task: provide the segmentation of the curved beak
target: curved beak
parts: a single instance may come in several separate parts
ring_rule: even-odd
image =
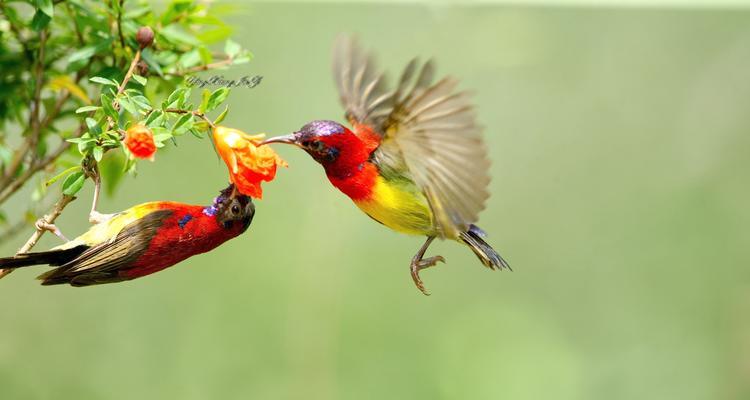
[[[265,140],[259,144],[262,145],[273,143],[283,143],[295,145],[298,145],[297,138],[297,132],[290,134],[272,137]]]

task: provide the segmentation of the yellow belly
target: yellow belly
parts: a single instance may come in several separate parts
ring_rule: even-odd
[[[386,226],[396,231],[408,234],[421,235],[429,235],[434,234],[433,219],[432,212],[424,195],[412,184],[391,183],[378,176],[373,189],[373,195],[366,200],[355,201],[356,205],[364,212],[374,219]]]

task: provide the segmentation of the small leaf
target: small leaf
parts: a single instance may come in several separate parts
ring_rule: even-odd
[[[187,44],[193,46],[200,46],[202,43],[191,34],[187,32],[177,24],[170,24],[157,31],[157,33],[163,36],[169,41],[176,44]]]
[[[34,31],[38,32],[46,28],[51,21],[51,17],[40,10],[37,10],[35,13],[31,22],[31,27]]]
[[[100,109],[102,107],[94,106],[84,106],[77,109],[76,109],[75,113],[77,114],[90,112],[95,111]]]
[[[85,118],[85,122],[88,128],[89,132],[91,132],[94,136],[98,136],[101,132],[101,128],[96,120],[92,118]]]
[[[214,125],[217,125],[221,123],[225,118],[228,113],[229,107],[227,106],[224,107],[226,108],[222,112],[214,121]]]
[[[98,147],[94,147],[93,152],[94,159],[98,162],[96,163],[100,162],[103,156],[103,150],[101,147],[97,146]]]
[[[205,110],[207,112],[212,110],[219,106],[228,96],[230,91],[228,88],[222,87],[213,92],[207,102]]]
[[[240,45],[230,39],[228,39],[225,44],[224,51],[230,58],[233,58],[240,53],[241,49]]]
[[[119,113],[116,111],[112,105],[112,101],[113,101],[112,97],[106,94],[101,94],[101,102],[105,115],[111,118],[115,121],[117,121],[119,117]]]
[[[119,83],[113,80],[97,76],[93,77],[92,76],[89,80],[92,82],[108,85],[116,87],[119,87]]]
[[[55,176],[45,182],[45,186],[50,186],[63,177],[74,171],[82,169],[81,168],[81,166],[75,166],[67,169]]]
[[[50,17],[54,16],[53,0],[36,0],[36,7],[45,14]]]
[[[192,120],[193,116],[191,113],[187,113],[183,115],[182,115],[173,126],[172,131],[176,133],[174,134],[179,134],[178,131],[183,130],[189,129],[192,125]]]
[[[111,51],[111,45],[113,38],[108,39],[104,40],[95,45],[86,46],[71,54],[67,62],[72,63],[79,60],[89,59],[89,58],[98,53],[106,51]]]
[[[209,100],[211,96],[211,92],[207,89],[204,89],[201,94],[202,98],[200,107],[199,108],[199,112],[203,114],[206,110],[208,106]]]
[[[146,86],[147,80],[145,77],[135,74],[132,75],[132,80],[143,86]]]
[[[125,97],[121,97],[119,100],[119,104],[127,111],[131,114],[134,115],[138,115],[138,111],[136,107],[132,101],[129,98]]]
[[[62,191],[64,195],[71,196],[75,196],[82,188],[85,182],[85,175],[82,171],[78,171],[69,175],[64,181],[62,187]]]

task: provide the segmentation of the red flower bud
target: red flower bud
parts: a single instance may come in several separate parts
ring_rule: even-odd
[[[137,124],[130,127],[126,132],[124,143],[133,157],[141,159],[149,159],[153,161],[156,150],[156,146],[154,140],[153,135],[150,129],[144,125],[140,124]]]

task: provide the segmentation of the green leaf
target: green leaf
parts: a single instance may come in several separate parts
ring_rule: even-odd
[[[85,118],[85,122],[88,128],[89,132],[91,132],[94,136],[98,136],[102,131],[100,126],[99,125],[99,124],[95,119],[86,117],[88,118]]]
[[[75,166],[67,169],[58,174],[45,182],[45,186],[50,186],[63,177],[73,172],[73,171],[80,170],[82,166]]]
[[[103,149],[101,147],[97,146],[98,147],[94,147],[93,152],[94,159],[95,159],[97,163],[101,161],[102,158],[104,153]]]
[[[225,106],[225,108],[222,112],[214,121],[214,125],[217,125],[221,123],[225,118],[228,112],[229,108],[228,106]]]
[[[64,181],[62,187],[62,191],[64,195],[71,196],[75,196],[82,188],[85,182],[86,177],[83,171],[78,171],[69,175]]]
[[[132,80],[143,86],[146,86],[147,80],[146,78],[137,74],[133,74],[132,76]]]
[[[228,88],[222,87],[213,92],[209,98],[205,110],[206,112],[210,111],[214,109],[220,105],[228,96],[230,91]]]
[[[88,79],[92,82],[113,86],[117,88],[118,86],[119,88],[119,83],[113,80],[102,77],[96,76]]]
[[[127,111],[131,114],[134,115],[138,115],[138,110],[134,104],[129,98],[125,97],[121,97],[119,100],[119,104]]]
[[[148,116],[144,122],[145,125],[149,127],[161,126],[164,120],[164,112],[157,110],[153,110]]]
[[[68,60],[69,64],[79,60],[84,60],[89,58],[99,53],[106,51],[111,51],[111,45],[114,38],[109,38],[102,41],[95,45],[86,46],[80,49],[69,56]]]
[[[105,115],[111,118],[115,121],[117,121],[119,117],[119,113],[114,108],[112,105],[113,100],[111,96],[105,94],[101,94],[101,102]]]
[[[75,113],[77,114],[90,112],[95,111],[100,109],[102,107],[94,106],[85,106],[77,109],[76,109]]]
[[[51,0],[36,0],[36,7],[42,12],[51,18],[55,15],[54,14],[53,1]]]
[[[205,113],[208,106],[209,100],[212,94],[211,93],[208,89],[204,89],[201,95],[202,99],[201,100],[201,104],[198,110],[201,113]]]
[[[150,48],[145,48],[141,54],[143,59],[151,70],[161,77],[165,76],[164,75],[160,65]]]
[[[171,42],[175,44],[185,44],[193,46],[200,46],[202,43],[191,34],[187,32],[181,27],[177,24],[171,24],[157,31],[157,32]]]
[[[225,44],[224,51],[230,58],[233,58],[239,54],[241,50],[241,48],[239,44],[235,42],[230,39],[228,39]]]
[[[175,134],[182,129],[183,131],[188,129],[192,126],[192,122],[193,116],[191,113],[187,113],[183,115],[182,115],[173,126],[171,131],[175,132]]]
[[[33,30],[38,32],[46,28],[51,21],[51,17],[40,10],[37,10],[35,13],[31,22],[31,27]]]

